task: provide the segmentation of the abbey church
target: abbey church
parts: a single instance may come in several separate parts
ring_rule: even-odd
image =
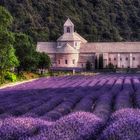
[[[64,29],[64,31],[63,35],[58,38],[56,42],[38,42],[37,45],[37,51],[40,52],[44,52],[48,54],[50,56],[53,68],[80,68],[84,69],[86,66],[86,62],[90,62],[93,68],[97,68],[98,70],[100,63],[100,59],[102,59],[102,63],[103,67],[104,68],[108,67],[110,63],[111,64],[115,66],[113,67],[120,68],[140,68],[140,42],[100,42],[96,43],[92,42],[89,42],[81,36],[76,32],[74,30],[74,25],[70,19],[66,19],[68,20],[64,23],[63,31]]]

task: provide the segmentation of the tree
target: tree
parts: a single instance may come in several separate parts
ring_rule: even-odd
[[[139,15],[140,0],[0,0],[0,5],[2,5],[9,9],[14,17],[16,22],[13,25],[13,31],[19,31],[24,32],[28,34],[32,37],[35,42],[40,41],[45,41],[49,40],[53,41],[61,35],[62,31],[62,26],[67,17],[71,18],[76,26],[76,30],[85,38],[90,41],[130,41],[140,41],[140,33],[139,29],[140,25],[140,13]],[[46,11],[47,8],[47,13]]]
[[[43,53],[38,53],[38,59],[39,57],[38,62],[38,68],[43,70],[44,69],[49,69],[51,65],[51,61],[49,56],[47,54]]]
[[[1,83],[5,82],[4,81],[4,77],[6,72],[7,71],[16,66],[20,63],[19,62],[16,56],[15,55],[15,51],[13,47],[14,40],[14,36],[13,33],[8,30],[8,28],[12,22],[12,16],[10,14],[5,8],[1,7],[0,8],[0,75]]]
[[[37,63],[36,54],[37,56],[35,48],[32,42],[32,41],[28,35],[21,33],[16,33],[15,36],[15,46],[14,46],[16,50],[16,54],[20,62],[20,64],[18,68],[18,72],[20,72],[22,70],[30,70],[28,71],[35,69],[36,69]]]
[[[108,68],[113,70],[114,69],[114,65],[111,63],[109,63]]]
[[[89,71],[92,69],[92,65],[90,61],[87,61],[86,64],[86,70]]]
[[[3,29],[7,30],[8,26],[9,28],[10,26],[11,25],[13,21],[13,17],[11,15],[4,7],[0,6],[0,28]]]
[[[95,58],[95,69],[98,69],[98,60],[96,55]]]
[[[99,57],[99,69],[103,69],[103,54],[100,54]]]

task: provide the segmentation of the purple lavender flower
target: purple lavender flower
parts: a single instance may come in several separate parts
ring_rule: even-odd
[[[115,110],[117,110],[125,108],[132,108],[132,102],[131,93],[129,91],[123,90],[120,92],[119,93],[117,97],[116,96],[115,106]]]
[[[101,134],[99,140],[122,140],[120,139],[128,140],[139,139],[139,132],[140,127],[139,125],[140,111],[133,109],[129,109],[135,107],[140,108],[140,85],[139,87],[140,79],[140,75],[116,74],[105,74],[107,75],[87,76],[70,76],[47,78],[42,78],[33,82],[19,85],[14,87],[7,88],[0,91],[0,139],[5,140],[13,139],[26,140],[76,140],[96,139]],[[20,118],[15,118],[10,115],[20,116]],[[118,110],[115,113],[111,114],[114,110]],[[86,111],[84,112],[76,112],[78,111]],[[49,120],[54,121],[49,123]],[[75,113],[68,114],[72,112]],[[103,132],[102,131],[103,127],[104,128]]]
[[[140,138],[140,112],[139,110],[131,109],[123,109],[121,110],[120,110],[114,113],[111,117],[111,118],[108,123],[105,129],[101,135],[101,137],[97,140],[139,140]]]
[[[66,140],[83,140],[91,138],[96,138],[97,134],[100,130],[103,125],[103,121],[99,118],[93,114],[91,113],[81,112],[77,112],[72,114],[71,114],[62,118],[48,128],[49,129],[45,132],[46,134],[46,138],[50,140],[59,140],[57,139]],[[44,130],[41,131],[44,133]]]
[[[9,118],[7,119],[6,119],[0,122],[0,138],[3,140],[8,140],[12,139],[12,140],[14,139],[15,140],[22,136],[27,135],[25,136],[30,136],[36,134],[39,128],[39,127],[43,127],[43,126],[47,127],[53,123],[46,121],[44,121],[39,119],[27,118]]]

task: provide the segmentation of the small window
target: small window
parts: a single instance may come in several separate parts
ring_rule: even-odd
[[[58,42],[58,46],[61,46],[61,44],[62,43]]]
[[[111,58],[109,58],[109,61],[111,61]]]
[[[122,61],[122,58],[120,58],[120,61]]]
[[[67,27],[67,33],[70,33],[70,27]]]
[[[58,42],[57,48],[61,48],[61,42]]]
[[[65,60],[65,64],[68,64],[68,62],[69,61]]]
[[[75,59],[73,59],[73,64],[75,64]]]
[[[126,61],[128,61],[128,57],[126,57]]]
[[[116,58],[114,58],[114,61],[116,61]]]
[[[58,60],[58,64],[60,64],[60,60]]]
[[[83,63],[82,65],[81,63],[82,69],[84,67]]]
[[[135,60],[135,57],[133,57],[133,60]]]
[[[75,46],[77,46],[77,42],[75,42]]]

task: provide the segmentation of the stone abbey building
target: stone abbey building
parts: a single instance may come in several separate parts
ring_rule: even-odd
[[[85,68],[88,61],[91,63],[93,68],[99,68],[100,66],[100,61],[102,61],[102,65],[105,69],[109,64],[113,64],[115,67],[120,68],[140,68],[140,42],[102,42],[100,43],[88,42],[76,32],[74,30],[74,25],[69,18],[67,20],[64,25],[64,31],[63,35],[58,38],[56,42],[38,42],[37,45],[37,51],[40,52],[44,52],[48,54],[50,56],[53,68]]]

